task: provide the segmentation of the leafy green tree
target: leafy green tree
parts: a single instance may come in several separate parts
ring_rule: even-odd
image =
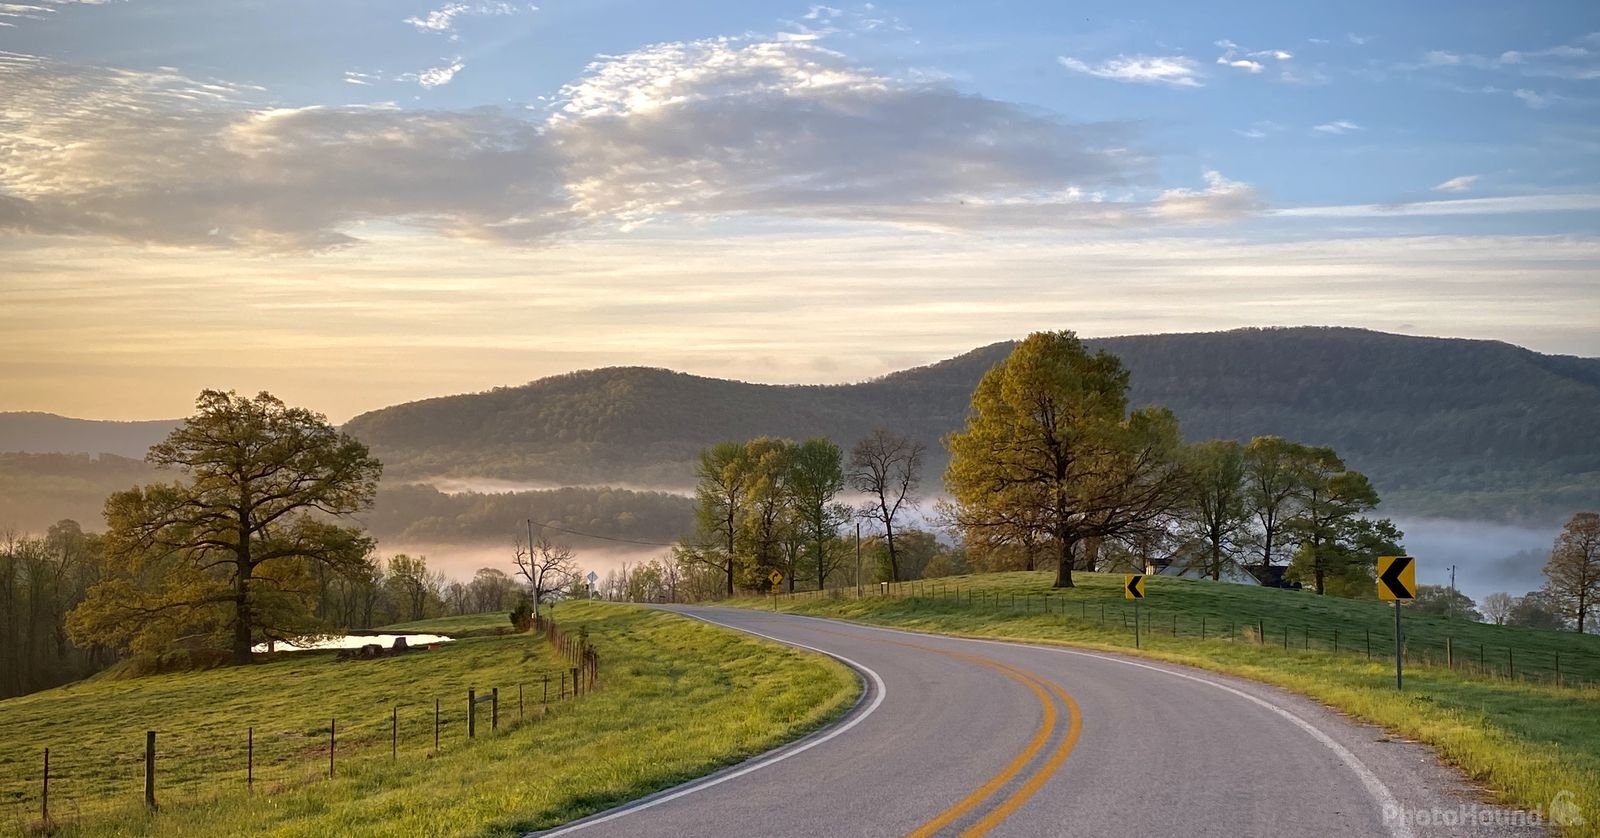
[[[1359,472],[1349,470],[1331,447],[1299,447],[1293,462],[1296,486],[1292,494],[1299,508],[1287,522],[1286,533],[1299,545],[1289,575],[1309,580],[1318,594],[1326,594],[1329,575],[1343,576],[1350,562],[1360,560],[1354,541],[1360,533],[1356,523],[1363,513],[1377,506],[1379,498],[1369,479]]]
[[[1557,538],[1544,571],[1546,576],[1545,594],[1556,611],[1575,625],[1578,632],[1584,633],[1589,616],[1600,602],[1600,513],[1579,512],[1569,520]]]
[[[795,529],[803,535],[815,567],[818,590],[826,588],[827,577],[837,566],[836,553],[828,548],[838,536],[838,529],[851,518],[852,511],[849,506],[835,500],[845,487],[842,449],[826,438],[814,437],[799,444],[794,454],[788,483],[797,524]]]
[[[1033,333],[984,376],[974,394],[966,427],[946,440],[952,457],[945,479],[960,517],[970,526],[1011,526],[993,512],[1031,507],[1040,528],[1056,547],[1056,587],[1071,587],[1075,547],[1092,537],[1117,538],[1156,525],[1177,503],[1183,487],[1176,455],[1181,444],[1177,423],[1170,411],[1156,407],[1127,412],[1128,375],[1117,358],[1103,352],[1090,355],[1072,332]]]
[[[148,452],[147,460],[160,467],[181,469],[187,481],[150,485],[114,494],[107,501],[106,576],[73,613],[68,626],[78,640],[130,646],[142,652],[159,654],[162,646],[185,634],[223,635],[234,664],[249,663],[256,639],[297,633],[314,625],[315,584],[311,568],[320,563],[341,571],[358,571],[373,544],[358,528],[336,522],[369,506],[382,468],[362,444],[332,427],[322,415],[289,406],[266,393],[250,398],[208,389],[197,399],[197,412]]]
[[[1305,454],[1304,446],[1277,436],[1260,436],[1252,439],[1244,449],[1244,461],[1248,508],[1258,526],[1257,543],[1263,567],[1273,565],[1276,549],[1281,546],[1285,529],[1293,516],[1300,475],[1298,464]]]
[[[697,468],[696,517],[700,535],[707,542],[706,546],[682,551],[681,556],[715,567],[721,571],[725,580],[725,595],[731,597],[735,591],[735,576],[738,562],[741,528],[747,514],[756,477],[745,446],[736,442],[722,442],[702,450]]]
[[[1190,446],[1183,452],[1187,485],[1177,515],[1180,536],[1199,547],[1200,559],[1194,566],[1214,580],[1219,580],[1225,571],[1236,565],[1238,555],[1242,552],[1250,516],[1246,501],[1246,473],[1244,449],[1238,442],[1230,440],[1213,440]]]
[[[1413,605],[1417,612],[1468,619],[1482,622],[1483,616],[1472,599],[1459,591],[1448,586],[1432,585],[1419,585]]]
[[[784,548],[790,534],[785,531],[794,521],[790,512],[792,505],[789,483],[796,446],[791,440],[762,437],[745,442],[745,457],[749,467],[750,483],[747,513],[740,523],[746,544],[750,545],[753,555],[751,586],[762,590],[771,585],[768,575],[772,569],[784,570],[788,581],[792,583],[793,568],[789,566]]]
[[[895,529],[901,513],[916,506],[925,449],[924,444],[879,428],[858,443],[852,450],[849,465],[849,479],[856,490],[866,495],[868,499],[860,509],[861,516],[874,521],[883,528],[890,571],[890,581],[898,581],[903,578],[900,574]]]

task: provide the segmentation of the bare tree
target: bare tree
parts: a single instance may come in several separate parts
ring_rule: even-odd
[[[1482,610],[1485,617],[1496,625],[1506,625],[1515,607],[1515,599],[1506,592],[1494,592],[1485,596],[1482,602]]]
[[[897,517],[904,509],[915,508],[925,445],[880,428],[858,443],[852,450],[848,478],[855,489],[870,496],[859,512],[863,517],[875,521],[883,527],[890,566],[892,581],[900,581],[899,563],[894,530]]]
[[[571,548],[551,542],[547,536],[541,534],[530,542],[526,542],[519,538],[514,545],[514,562],[518,572],[527,582],[529,590],[532,595],[535,614],[539,614],[541,604],[547,600],[552,600],[570,585],[579,572]]]

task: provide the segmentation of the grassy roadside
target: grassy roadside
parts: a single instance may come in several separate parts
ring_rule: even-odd
[[[428,652],[377,661],[335,661],[329,654],[311,653],[250,667],[122,680],[89,681],[0,703],[0,831],[23,830],[35,819],[41,747],[52,746],[52,812],[64,826],[59,834],[505,835],[554,825],[710,772],[812,730],[845,710],[859,691],[854,675],[834,662],[675,615],[632,606],[582,603],[558,607],[557,619],[569,633],[585,627],[602,660],[601,689],[516,722],[516,684],[524,683],[528,708],[536,710],[535,684],[566,666],[542,641],[526,635],[494,635],[504,615],[417,624],[415,628],[454,632],[463,639]],[[140,804],[144,728],[160,730],[164,764],[158,767],[160,813],[148,815]],[[500,686],[501,731],[491,733],[487,708],[480,709],[477,739],[465,739],[465,690]],[[244,727],[255,725],[258,766],[274,747],[289,755],[283,769],[258,774],[254,792],[244,792]],[[336,779],[325,780],[328,719],[339,718]],[[433,704],[437,695],[451,716],[433,756]],[[391,706],[402,704],[399,756],[390,758]]]
[[[1278,644],[1171,634],[1157,616],[1139,654],[1236,675],[1290,689],[1356,717],[1384,726],[1395,734],[1429,744],[1503,804],[1546,811],[1557,793],[1570,791],[1588,824],[1565,832],[1570,835],[1600,835],[1600,690],[1487,678],[1440,666],[1407,664],[1405,692],[1395,692],[1393,659],[1367,661],[1348,652],[1301,648],[1297,635],[1287,652]],[[1118,619],[1120,600],[1104,626],[1099,621],[1099,605],[1120,594],[1121,575],[1075,574],[1082,588],[1049,592],[1049,574],[1013,573],[937,580],[980,590],[977,604],[958,603],[952,598],[778,599],[780,610],[847,619],[905,629],[962,636],[1016,639],[1134,653],[1132,631]],[[1321,609],[1346,607],[1304,594],[1172,579],[1150,579],[1147,602],[1195,611],[1211,608],[1220,616],[1250,605],[1281,623],[1289,611],[1314,632],[1327,636],[1326,625],[1318,620]],[[1055,597],[1055,610],[1009,608],[1009,595]],[[772,599],[751,599],[738,604],[770,609]],[[980,604],[985,592],[992,597],[990,608]]]

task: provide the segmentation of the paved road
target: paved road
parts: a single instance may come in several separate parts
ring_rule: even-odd
[[[1048,836],[1384,836],[1529,835],[1539,831],[1460,821],[1461,807],[1492,820],[1499,811],[1476,805],[1470,789],[1417,745],[1391,740],[1376,729],[1351,722],[1310,701],[1267,687],[1202,671],[1100,653],[920,635],[848,623],[742,609],[680,608],[687,615],[834,655],[861,673],[867,691],[851,715],[827,730],[718,774],[545,833],[590,838],[617,836]],[[1392,817],[1399,810],[1423,813],[1408,819]]]

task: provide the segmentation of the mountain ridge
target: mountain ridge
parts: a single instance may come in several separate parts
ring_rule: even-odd
[[[1600,359],[1545,354],[1500,341],[1407,336],[1345,327],[1276,327],[1086,339],[1087,346],[1119,355],[1131,374],[1131,405],[1163,404],[1176,411],[1188,440],[1273,434],[1333,447],[1375,480],[1389,505],[1412,513],[1543,520],[1600,504],[1600,441],[1583,431],[1600,412]],[[343,426],[384,460],[388,479],[479,477],[575,484],[616,483],[687,484],[699,449],[716,441],[760,436],[828,436],[846,448],[878,426],[890,427],[930,446],[926,485],[937,488],[945,458],[939,439],[962,424],[976,380],[1015,345],[1004,340],[939,361],[857,382],[837,384],[767,384],[715,378],[642,365],[579,370],[485,391],[426,398],[359,414]],[[107,424],[160,437],[171,421]],[[8,416],[0,413],[0,451],[11,450]]]

